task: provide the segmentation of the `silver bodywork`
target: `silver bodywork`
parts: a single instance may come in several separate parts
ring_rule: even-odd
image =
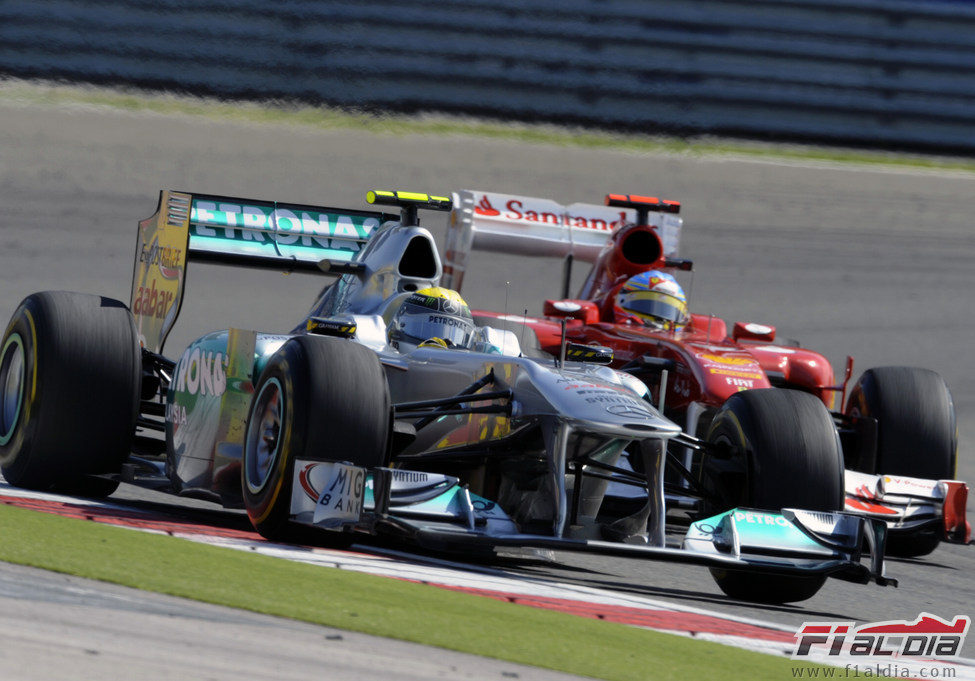
[[[647,485],[656,506],[648,529],[636,533],[662,546],[664,521],[662,489],[664,455],[667,441],[681,432],[679,427],[663,417],[643,398],[644,386],[630,376],[605,367],[575,363],[540,362],[522,357],[515,335],[497,330],[482,332],[481,351],[421,347],[403,354],[385,343],[385,320],[406,293],[437,284],[442,272],[439,257],[428,230],[388,223],[373,236],[358,260],[365,265],[365,273],[344,275],[323,290],[308,317],[292,333],[302,333],[308,318],[350,316],[357,330],[353,340],[376,351],[384,367],[394,404],[431,400],[456,394],[488,375],[492,391],[511,391],[510,415],[477,414],[442,416],[418,431],[415,440],[400,453],[401,468],[421,467],[425,453],[445,457],[461,452],[509,448],[512,458],[503,462],[498,484],[501,504],[519,524],[547,528],[554,536],[593,535],[596,511],[608,482],[592,479],[580,492],[591,512],[574,517],[570,527],[568,510],[572,481],[563,474],[566,466],[589,457],[613,467],[624,449],[635,441],[647,441],[657,472]],[[225,437],[229,429],[225,406],[235,381],[224,374],[231,359],[227,347],[232,331],[209,333],[187,348],[176,365],[167,400],[167,436],[171,477],[183,494],[215,495],[228,505],[239,504],[241,443]],[[250,376],[237,377],[237,385],[255,382],[265,363],[292,335],[258,333],[255,337],[253,366]],[[465,482],[476,492],[484,493],[485,465],[459,467]],[[420,252],[421,245],[426,251],[423,267],[411,269],[403,254]],[[525,476],[535,481],[526,486]]]
[[[401,301],[414,291],[439,284],[444,271],[431,234],[424,228],[388,221],[365,238],[365,245],[349,261],[321,260],[320,268],[340,275],[323,289],[305,319],[286,335],[228,329],[206,335],[189,346],[172,369],[165,398],[166,476],[178,493],[209,498],[230,506],[241,505],[241,464],[251,396],[266,363],[290,338],[311,332],[339,335],[374,351],[384,369],[394,409],[393,446],[388,465],[369,469],[330,459],[327,451],[301,452],[294,461],[290,519],[330,530],[393,533],[433,547],[464,546],[565,548],[783,574],[835,575],[856,582],[892,583],[883,574],[884,523],[838,513],[770,512],[733,509],[722,515],[692,523],[681,547],[665,545],[664,468],[669,441],[687,436],[649,403],[646,386],[630,375],[603,366],[523,357],[514,332],[482,328],[472,349],[417,348],[403,353],[386,343],[386,327]],[[261,264],[261,258],[211,240],[205,257],[233,264]],[[631,487],[641,500],[637,508],[605,510],[604,502],[608,485]],[[341,483],[350,495],[339,514],[325,512],[326,490]],[[641,457],[643,474],[618,465],[625,450],[628,458]],[[871,547],[869,566],[861,563],[863,545]],[[200,252],[189,239],[190,256]]]

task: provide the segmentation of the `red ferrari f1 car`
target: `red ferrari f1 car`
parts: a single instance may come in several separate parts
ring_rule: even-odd
[[[691,313],[675,273],[692,269],[692,262],[677,256],[682,223],[679,203],[651,197],[609,194],[603,206],[578,203],[564,206],[550,200],[466,190],[455,193],[448,231],[444,285],[460,290],[470,250],[478,249],[566,259],[562,298],[545,300],[542,318],[477,311],[480,322],[528,334],[536,352],[559,356],[567,347],[598,346],[614,367],[631,372],[647,384],[654,403],[668,417],[699,438],[701,443],[675,443],[669,452],[667,488],[670,505],[706,513],[707,500],[739,490],[745,496],[757,476],[750,450],[781,440],[794,423],[789,414],[769,413],[763,398],[763,389],[784,389],[815,396],[832,417],[845,461],[845,510],[888,521],[890,555],[918,556],[930,553],[942,541],[969,543],[971,531],[965,516],[968,486],[954,479],[958,446],[952,397],[941,375],[926,369],[896,366],[867,369],[849,391],[854,359],[848,358],[842,380],[837,381],[827,358],[790,340],[777,342],[774,326],[736,322],[729,333],[724,319]],[[569,298],[568,283],[573,260],[589,261],[593,267],[577,297]],[[801,480],[781,480],[782,505],[789,505],[802,486]]]

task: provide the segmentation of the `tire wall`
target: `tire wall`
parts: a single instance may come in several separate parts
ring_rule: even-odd
[[[434,110],[531,120],[572,122],[653,132],[713,133],[873,145],[975,151],[975,4],[942,0],[603,0],[452,0],[446,3],[417,0],[284,0],[272,3],[261,0],[0,0],[0,75],[144,86],[231,97],[273,97],[382,111]]]

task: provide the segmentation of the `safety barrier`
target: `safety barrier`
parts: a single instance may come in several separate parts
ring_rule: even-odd
[[[918,146],[975,150],[975,4],[930,0],[458,0],[435,3],[424,0],[278,0],[8,0],[0,4],[0,73],[148,86],[233,97],[280,97],[377,110],[441,110],[531,120],[564,121],[649,131],[759,135],[889,146]]]

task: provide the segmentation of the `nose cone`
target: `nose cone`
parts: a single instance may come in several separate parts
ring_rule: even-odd
[[[624,386],[611,383],[584,373],[549,371],[535,383],[558,414],[583,426],[588,423],[593,429],[631,438],[657,434],[663,437],[671,437],[680,433],[681,429],[678,425],[663,417],[653,406]]]

